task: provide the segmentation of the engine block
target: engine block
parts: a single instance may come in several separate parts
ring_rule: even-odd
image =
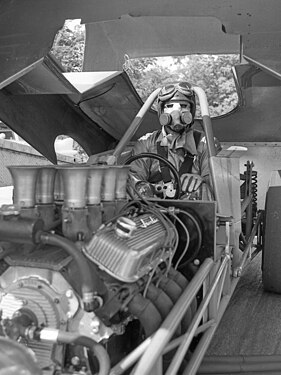
[[[34,351],[41,369],[47,369],[46,374],[54,375],[58,371],[63,374],[73,374],[92,370],[95,374],[106,356],[110,357],[111,365],[118,362],[134,347],[153,334],[161,325],[188,284],[187,278],[177,270],[177,263],[191,259],[196,255],[200,260],[212,251],[214,225],[210,225],[213,212],[203,204],[193,209],[195,202],[171,201],[167,200],[162,204],[126,199],[126,180],[129,167],[116,166],[74,167],[68,166],[44,168],[35,166],[22,168],[13,168],[13,174],[16,185],[14,192],[14,204],[0,209],[0,305],[2,334],[21,342]],[[89,342],[100,347],[99,353],[104,353],[98,362],[90,364],[84,350]],[[187,328],[196,309],[195,299],[183,319],[179,332]],[[208,232],[208,242],[202,237],[201,220]],[[200,212],[200,220],[194,212]],[[31,188],[22,189],[23,185]]]
[[[85,255],[102,269],[120,281],[131,283],[136,281],[151,271],[158,264],[166,259],[171,255],[168,251],[162,250],[167,236],[167,231],[163,224],[155,215],[146,213],[129,219],[125,217],[121,217],[114,225],[111,225],[99,231],[93,237],[89,243],[85,245],[84,250]]]
[[[41,327],[51,327],[64,331],[81,332],[79,333],[93,339],[97,342],[110,337],[113,332],[109,327],[105,327],[94,313],[87,313],[81,308],[80,297],[69,282],[65,279],[61,273],[55,270],[44,268],[21,266],[11,266],[1,275],[0,284],[0,308],[4,325],[6,320],[21,319],[21,316],[30,317],[34,325]],[[63,347],[49,342],[44,342],[21,339],[29,348],[33,350],[39,363],[41,368],[47,368],[55,363],[63,365]],[[41,259],[37,258],[37,262],[43,264],[43,263],[51,265],[47,253],[44,260],[43,251]],[[12,264],[21,263],[21,259],[16,256],[12,258],[7,257],[6,261]],[[33,262],[35,266],[35,258]]]
[[[60,274],[44,269],[36,269],[25,267],[9,267],[1,277],[1,297],[0,308],[2,311],[2,319],[12,319],[22,313],[28,314],[38,326],[42,326],[59,328],[65,330],[67,321],[70,317],[75,315],[79,307],[78,301],[74,294],[68,299],[69,293],[72,289],[70,285],[66,282]],[[34,351],[42,367],[48,367],[53,363],[54,359],[58,360],[62,358],[62,348],[54,347],[51,343],[35,342],[30,342],[26,345]]]

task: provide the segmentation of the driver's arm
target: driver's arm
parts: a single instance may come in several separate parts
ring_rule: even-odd
[[[143,158],[135,160],[131,164],[131,175],[137,180],[148,181],[153,173],[152,167],[153,163],[153,159],[149,158]],[[153,132],[146,135],[138,140],[135,144],[132,150],[132,156],[137,155],[143,153],[157,153],[157,148],[156,144],[157,132]]]
[[[210,176],[209,159],[209,155],[207,146],[206,139],[207,138],[203,137],[200,142],[198,146],[198,157],[195,162],[194,166],[200,175],[207,184],[211,184]],[[215,148],[217,154],[222,148],[220,143],[217,138],[214,138]]]
[[[153,164],[153,159],[149,158],[141,158],[134,161],[130,164],[130,183],[138,190],[140,194],[149,197],[154,197],[154,189],[152,185],[148,182],[153,172],[152,168]],[[132,150],[132,156],[137,155],[144,153],[157,153],[156,138],[157,132],[153,132],[155,133],[150,133],[143,137],[138,140],[135,144]]]
[[[198,154],[194,161],[192,169],[192,173],[183,174],[181,177],[182,189],[184,196],[188,196],[193,193],[198,192],[198,198],[204,200],[214,200],[212,186],[210,178],[209,159],[208,151],[206,141],[204,136],[197,147]],[[215,145],[217,153],[221,150],[221,146],[219,141],[215,137]]]

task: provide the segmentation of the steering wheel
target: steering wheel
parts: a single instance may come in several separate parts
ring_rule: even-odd
[[[181,184],[180,177],[178,172],[171,162],[170,163],[167,159],[160,155],[153,153],[141,153],[132,156],[125,161],[124,165],[127,165],[134,161],[138,159],[145,158],[149,158],[156,159],[159,161],[161,161],[166,164],[172,173],[175,181],[175,190],[176,190],[174,199],[179,199],[181,195]]]

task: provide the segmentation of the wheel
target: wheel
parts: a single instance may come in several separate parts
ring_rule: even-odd
[[[151,153],[142,153],[135,155],[126,160],[125,165],[127,165],[138,159],[145,158],[150,158],[159,160],[166,164],[172,173],[175,180],[175,187],[176,191],[174,199],[179,199],[181,195],[181,185],[180,178],[179,174],[174,166],[165,158],[157,154]]]
[[[269,187],[266,198],[265,215],[264,244],[262,260],[262,275],[264,290],[274,292],[281,293],[281,222],[281,186],[276,186],[272,187]]]

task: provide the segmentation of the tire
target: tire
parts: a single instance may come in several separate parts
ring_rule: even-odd
[[[265,214],[264,241],[264,246],[262,260],[262,275],[264,290],[281,294],[281,186],[275,186],[273,187],[269,187],[266,197]]]

